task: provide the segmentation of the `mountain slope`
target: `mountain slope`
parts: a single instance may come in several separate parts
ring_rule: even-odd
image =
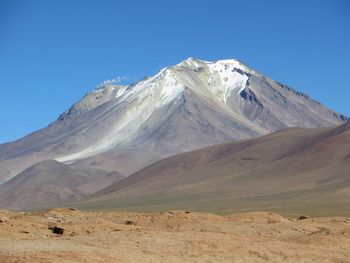
[[[90,166],[110,171],[116,170],[128,175],[152,163],[168,156],[223,142],[256,137],[287,127],[319,127],[342,124],[347,118],[330,110],[305,95],[278,83],[256,72],[236,60],[225,60],[210,62],[190,58],[176,65],[164,69],[154,76],[128,86],[116,86],[108,85],[85,96],[83,100],[74,105],[57,120],[46,128],[32,134],[16,142],[0,145],[0,183],[9,179],[36,162],[49,158],[79,166]],[[129,160],[125,164],[122,160]]]
[[[284,214],[337,215],[349,214],[350,202],[350,122],[341,126],[329,128],[310,129],[292,128],[280,131],[260,138],[213,146],[192,152],[181,154],[158,162],[102,190],[86,200],[74,205],[81,208],[90,209],[112,208],[125,209],[136,211],[147,211],[177,209],[185,209],[226,213],[250,210],[268,210],[277,211]]]
[[[68,201],[72,201],[97,191],[124,178],[124,176],[118,173],[106,173],[105,171],[91,168],[73,168],[65,164],[52,160],[45,160],[34,165],[28,168],[16,176],[0,186],[0,207],[14,210],[35,209],[51,207],[56,206]]]

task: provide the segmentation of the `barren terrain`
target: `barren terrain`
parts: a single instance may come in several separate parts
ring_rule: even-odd
[[[296,216],[303,214],[316,217],[339,216],[350,216],[350,123],[340,126],[316,129],[307,129],[293,128],[283,130],[255,139],[217,145],[195,151],[174,156],[158,162],[88,197],[84,200],[68,205],[81,209],[94,210],[109,209],[126,210],[134,212],[158,212],[173,209],[186,210],[224,214],[253,211],[272,211],[283,215]]]
[[[316,218],[299,219],[283,217],[277,214],[264,212],[256,212],[223,216],[185,211],[172,211],[161,213],[97,212],[82,212],[75,209],[56,209],[43,212],[18,212],[0,211],[0,262],[299,262],[350,262],[350,217]],[[54,234],[52,229],[56,226],[64,229],[63,234]]]

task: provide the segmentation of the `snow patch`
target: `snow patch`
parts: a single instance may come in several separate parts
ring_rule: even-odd
[[[212,87],[218,96],[222,98],[223,102],[226,104],[228,99],[234,91],[237,91],[238,96],[245,88],[248,80],[248,76],[246,74],[238,72],[236,69],[244,70],[244,67],[240,65],[240,63],[234,60],[223,60],[208,65],[211,75],[208,80],[208,85]]]
[[[116,98],[118,98],[122,96],[125,92],[128,87],[129,86],[124,86],[126,87],[121,87],[117,90],[116,94]]]
[[[180,83],[178,83],[176,79],[172,76],[166,75],[164,78],[165,82],[163,88],[161,89],[160,98],[158,105],[159,107],[163,106],[172,101],[177,97],[184,91],[185,87]]]

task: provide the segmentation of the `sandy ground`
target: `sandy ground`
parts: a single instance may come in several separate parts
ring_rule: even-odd
[[[185,262],[333,262],[350,262],[350,217],[324,218],[310,218],[302,220],[284,218],[276,214],[260,212],[222,216],[182,211],[173,211],[149,214],[118,212],[83,212],[73,209],[55,209],[43,212],[27,213],[18,213],[6,211],[0,211],[0,262]],[[49,227],[56,226],[64,228],[64,234],[53,234]]]

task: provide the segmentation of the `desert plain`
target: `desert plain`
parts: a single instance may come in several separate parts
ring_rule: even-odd
[[[345,263],[350,262],[350,217],[328,217],[294,218],[286,217],[270,212],[254,212],[234,214],[224,216],[213,214],[188,211],[172,211],[152,213],[138,213],[114,211],[87,212],[71,208],[57,208],[49,210],[34,212],[12,212],[4,210],[0,211],[0,262],[158,262],[311,262],[330,262]]]

